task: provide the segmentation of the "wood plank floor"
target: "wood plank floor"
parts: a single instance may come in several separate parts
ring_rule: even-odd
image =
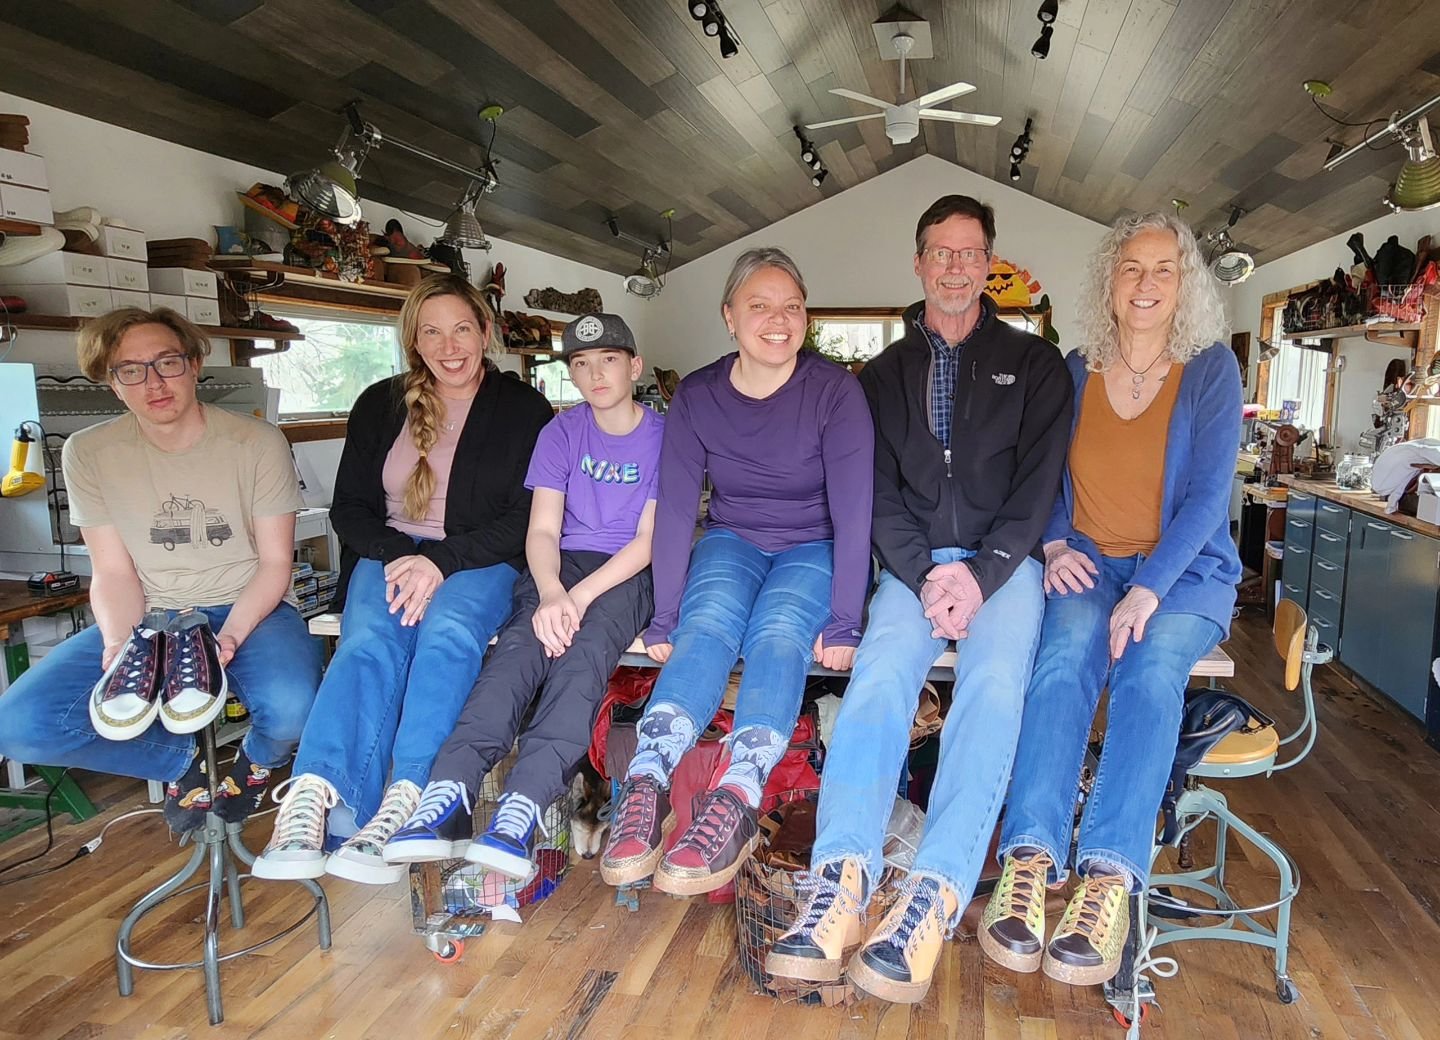
[[[1097,989],[1068,989],[1039,975],[1017,977],[986,961],[974,941],[950,943],[929,998],[913,1008],[866,1001],[849,1008],[794,1007],[758,994],[736,964],[733,909],[649,895],[636,913],[617,908],[592,863],[582,863],[523,926],[498,925],[469,945],[461,964],[438,964],[411,933],[406,888],[375,889],[327,881],[335,927],[334,948],[318,952],[311,927],[223,968],[226,1022],[208,1027],[199,972],[140,973],[134,997],[117,997],[113,967],[114,929],[132,903],[182,862],[157,815],[119,823],[98,852],[57,874],[0,889],[0,1040],[98,1037],[431,1038],[746,1037],[792,1040],[869,1038],[1037,1040],[1122,1037]],[[1350,1037],[1416,1040],[1436,1036],[1440,1012],[1440,882],[1434,849],[1440,830],[1440,755],[1424,745],[1419,724],[1325,669],[1318,683],[1322,732],[1316,751],[1300,768],[1274,777],[1223,785],[1233,807],[1284,844],[1300,865],[1305,884],[1296,905],[1291,969],[1302,999],[1288,1008],[1275,999],[1269,958],[1259,949],[1214,943],[1171,946],[1181,972],[1158,983],[1161,1008],[1144,1030],[1153,1040]],[[1286,723],[1298,719],[1298,701],[1278,694],[1280,671],[1263,624],[1252,617],[1240,622],[1228,648],[1240,667],[1233,686]],[[157,960],[193,957],[201,905],[191,896],[154,913],[141,931],[138,951]],[[59,862],[106,821],[142,803],[139,785],[95,778],[86,784],[105,810],[99,820],[57,828],[57,847],[42,863]],[[247,882],[248,933],[257,933],[302,911],[303,899],[293,886]],[[1231,858],[1240,894],[1263,902],[1272,871],[1241,843]],[[0,846],[0,865],[43,846],[43,829]],[[273,817],[256,821],[246,834],[253,849],[263,844]]]

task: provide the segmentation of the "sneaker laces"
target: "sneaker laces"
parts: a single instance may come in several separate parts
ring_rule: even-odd
[[[828,866],[817,872],[802,872],[795,877],[794,886],[798,897],[804,901],[802,913],[793,931],[803,932],[815,929],[831,908],[842,891],[838,880],[826,876]]]
[[[201,626],[196,626],[185,630],[176,640],[177,647],[174,674],[183,688],[199,688],[199,673],[202,656],[201,650],[202,644]]]
[[[320,849],[323,845],[326,813],[338,804],[339,798],[333,786],[322,778],[311,774],[302,774],[285,781],[275,787],[272,797],[279,805],[275,830],[270,847],[281,848],[291,845]]]
[[[684,846],[697,849],[708,862],[718,853],[743,818],[748,807],[726,787],[719,787],[705,794],[701,809],[676,845],[675,852]]]
[[[897,889],[899,899],[907,902],[900,924],[884,939],[895,949],[903,951],[924,918],[935,910],[940,903],[941,893],[939,883],[932,878],[911,876],[899,885]]]
[[[628,839],[648,843],[654,824],[655,809],[658,802],[658,786],[651,778],[642,776],[628,779],[622,787],[619,805],[612,821],[611,847],[617,847]],[[652,793],[647,794],[645,790],[647,785]]]
[[[1060,925],[1060,931],[1078,934],[1098,951],[1108,936],[1109,929],[1114,925],[1114,916],[1106,913],[1108,893],[1116,887],[1125,888],[1125,879],[1117,875],[1106,875],[1092,876],[1082,876],[1078,898],[1073,898]]]
[[[152,637],[148,637],[143,634],[140,627],[136,626],[121,653],[121,662],[113,676],[106,695],[112,696],[124,693],[140,693],[142,686],[142,678],[150,671],[151,663],[156,652]]]
[[[539,808],[533,800],[521,794],[510,792],[502,797],[497,811],[489,828],[523,843],[526,838],[527,832],[532,824],[548,839],[551,834],[544,824]]]
[[[1042,900],[1051,860],[1047,854],[1040,852],[1026,859],[1010,856],[1001,885],[1008,879],[1010,883],[1002,895],[1008,917],[1029,921],[1034,902],[1038,899]]]
[[[468,815],[472,812],[467,787],[456,781],[432,781],[426,787],[417,805],[406,822],[406,827],[420,827],[431,829],[439,822],[452,802],[458,799]]]
[[[420,796],[418,788],[410,781],[398,781],[389,787],[380,806],[367,824],[346,841],[346,845],[357,846],[362,845],[383,846],[396,831],[409,819]]]

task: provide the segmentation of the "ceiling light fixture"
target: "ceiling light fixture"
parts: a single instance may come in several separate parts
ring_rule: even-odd
[[[1058,16],[1058,0],[1043,0],[1037,13],[1037,18],[1043,23],[1047,25],[1054,22]]]
[[[1407,155],[1383,201],[1394,212],[1414,212],[1440,207],[1440,159],[1425,114],[1440,104],[1440,95],[1436,95],[1406,113],[1394,112],[1383,127],[1372,133],[1367,130],[1360,142],[1337,152],[1333,147],[1322,168],[1328,172],[1363,149],[1397,143],[1404,145]],[[1331,115],[1320,106],[1318,98],[1331,94],[1331,86],[1321,81],[1306,81],[1303,86],[1321,112],[1334,122],[1351,125]]]
[[[1032,143],[1031,132],[1033,125],[1033,117],[1027,117],[1023,131],[1016,139],[1010,150],[1010,157],[1011,161],[1009,175],[1010,181],[1017,182],[1022,178],[1021,165],[1027,157]]]
[[[1042,60],[1048,57],[1050,51],[1053,28],[1050,24],[1044,24],[1041,29],[1039,37],[1032,46],[1031,53],[1036,58]]]
[[[820,168],[811,179],[812,186],[820,187],[828,175],[828,170],[824,168]]]
[[[810,179],[813,186],[820,187],[828,174],[828,170],[824,166],[818,152],[818,148],[810,140],[806,138],[800,126],[794,126],[793,131],[800,143],[800,157],[803,163],[813,171]]]
[[[1238,246],[1232,238],[1230,231],[1246,211],[1235,205],[1226,225],[1207,234],[1204,239],[1210,246],[1208,261],[1211,271],[1219,281],[1228,286],[1237,285],[1249,278],[1255,270],[1255,263],[1252,255]],[[1183,206],[1177,205],[1177,214]]]
[[[708,0],[691,0],[688,6],[692,19],[699,20],[703,19],[708,12],[710,6]]]
[[[736,56],[739,51],[739,42],[715,0],[688,0],[687,8],[692,19],[700,22],[702,30],[709,37],[718,38],[721,57],[727,59]]]
[[[673,224],[674,209],[667,209],[660,214],[667,222],[666,236],[655,243],[621,230],[615,216],[607,217],[606,224],[613,236],[643,246],[642,260],[635,272],[623,279],[622,284],[626,293],[645,299],[652,299],[662,291],[665,277],[672,258]],[[663,260],[664,267],[659,266]]]

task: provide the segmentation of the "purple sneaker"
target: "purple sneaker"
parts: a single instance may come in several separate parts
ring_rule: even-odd
[[[165,634],[166,618],[164,612],[151,612],[141,620],[92,691],[89,703],[90,718],[97,732],[107,739],[122,741],[137,736],[150,726],[160,709],[161,691],[165,684],[166,638]]]

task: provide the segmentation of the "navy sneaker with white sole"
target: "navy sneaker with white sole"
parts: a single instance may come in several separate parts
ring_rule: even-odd
[[[450,780],[430,781],[421,793],[420,802],[402,827],[391,836],[384,846],[383,860],[391,864],[438,861],[459,858],[465,854],[473,835],[473,820],[468,791],[463,784]]]
[[[185,611],[175,617],[166,629],[166,675],[159,713],[164,727],[177,734],[193,733],[203,729],[222,712],[228,690],[228,678],[218,659],[219,648],[205,615],[197,611]]]
[[[136,626],[92,691],[89,701],[89,715],[97,733],[110,740],[123,741],[137,736],[149,727],[160,711],[161,692],[165,684],[165,638],[166,614],[162,611],[147,614]]]
[[[465,859],[516,881],[527,882],[538,869],[532,857],[536,833],[544,830],[539,807],[527,796],[510,791],[502,796],[496,812],[484,834],[474,840],[465,854]]]

